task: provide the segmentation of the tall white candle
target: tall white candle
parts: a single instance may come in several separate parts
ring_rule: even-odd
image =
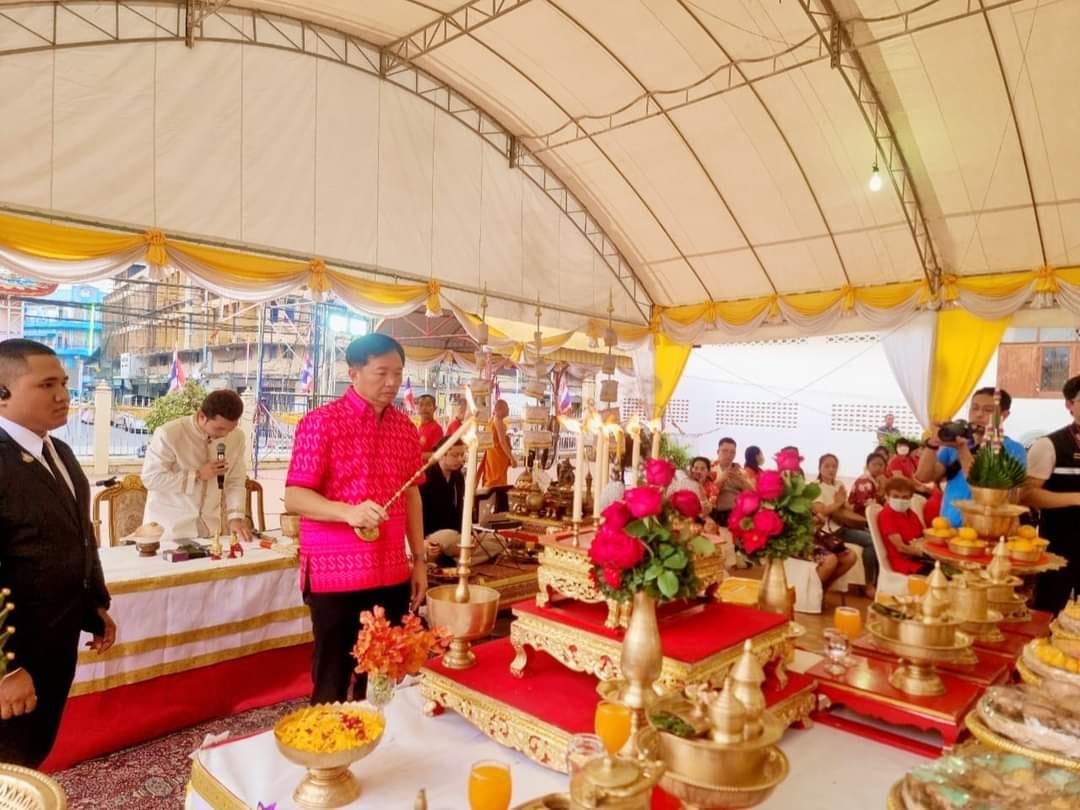
[[[639,473],[641,450],[641,425],[635,416],[627,428],[631,434],[632,440],[632,453],[631,464],[632,474],[631,483],[635,485],[639,482]]]
[[[606,481],[605,471],[607,467],[607,447],[606,434],[601,424],[597,432],[596,441],[596,454],[593,485],[593,519],[599,519],[601,511],[601,497]]]
[[[582,519],[583,493],[585,476],[584,461],[584,425],[576,435],[573,501],[572,519],[574,523],[580,523]]]
[[[459,548],[459,581],[455,594],[455,601],[462,603],[469,601],[468,580],[473,547],[472,532],[472,516],[477,480],[478,456],[478,441],[474,431],[468,441],[468,449],[466,469],[465,488]]]
[[[660,450],[660,440],[661,436],[660,421],[655,419],[651,426],[652,431],[651,446],[651,458],[659,458]]]

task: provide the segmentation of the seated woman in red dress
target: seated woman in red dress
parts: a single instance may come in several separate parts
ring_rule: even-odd
[[[920,517],[911,507],[911,499],[914,493],[914,485],[909,479],[897,477],[889,479],[884,486],[887,501],[878,518],[878,529],[883,540],[890,567],[896,572],[909,575],[928,573],[933,566],[922,558],[922,552],[912,543],[924,535],[924,526]]]
[[[885,457],[875,452],[869,455],[866,460],[866,467],[864,473],[854,482],[848,495],[848,503],[852,510],[857,514],[865,517],[867,504],[883,501],[883,494],[884,476],[886,465]]]

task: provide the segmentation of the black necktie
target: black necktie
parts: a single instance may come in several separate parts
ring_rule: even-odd
[[[65,478],[59,468],[57,460],[54,457],[54,451],[50,443],[45,441],[42,448],[42,454],[47,466],[65,494],[74,500],[74,495],[69,487]]]

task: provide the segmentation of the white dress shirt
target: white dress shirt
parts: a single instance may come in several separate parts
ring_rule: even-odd
[[[179,418],[159,427],[154,433],[147,450],[142,473],[143,484],[148,491],[144,522],[157,522],[165,529],[163,539],[180,541],[210,537],[219,532],[220,495],[216,478],[201,482],[196,476],[199,468],[217,458],[217,444],[224,444],[227,467],[224,488],[227,520],[245,518],[246,482],[245,439],[242,431],[235,430],[222,439],[209,439],[198,427],[195,416]]]
[[[44,457],[47,447],[69,490],[75,497],[75,489],[68,470],[47,434],[43,437],[24,427],[0,415],[0,427],[26,452],[39,462],[52,476],[52,472]]]

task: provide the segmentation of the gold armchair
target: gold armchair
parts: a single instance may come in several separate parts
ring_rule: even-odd
[[[92,521],[97,545],[101,546],[101,505],[107,502],[109,517],[109,535],[110,545],[116,545],[121,538],[130,534],[143,524],[147,493],[139,475],[129,473],[119,483],[107,488],[96,495],[92,505]]]
[[[247,478],[245,484],[246,488],[245,507],[245,515],[257,531],[265,533],[266,523],[264,507],[264,494],[262,485],[253,479]]]

